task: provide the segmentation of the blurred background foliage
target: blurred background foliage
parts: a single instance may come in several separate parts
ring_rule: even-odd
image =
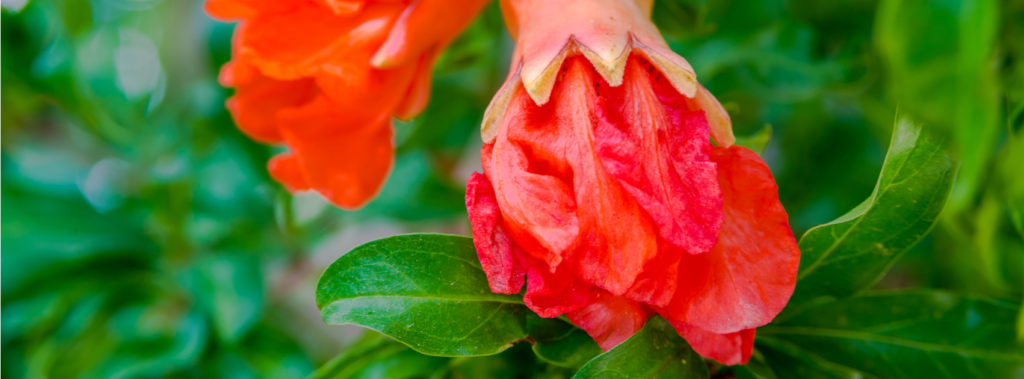
[[[290,195],[270,179],[263,165],[279,148],[253,143],[236,130],[222,103],[230,93],[215,82],[219,66],[229,59],[232,25],[209,20],[198,0],[2,0],[2,270],[2,373],[4,377],[126,377],[146,376],[303,377],[334,358],[321,374],[342,367],[353,377],[417,377],[428,371],[449,377],[522,376],[532,372],[558,378],[572,372],[537,366],[521,346],[484,361],[424,357],[356,328],[324,326],[313,300],[315,279],[336,256],[364,242],[396,233],[431,231],[468,234],[462,194],[464,180],[478,167],[479,121],[489,98],[504,79],[511,43],[504,31],[497,5],[493,3],[445,54],[436,68],[432,102],[425,113],[411,122],[396,124],[397,164],[380,197],[356,213],[336,210],[312,194]],[[962,165],[952,197],[934,231],[893,268],[879,286],[889,288],[927,287],[1020,300],[1024,284],[1024,0],[763,0],[657,0],[653,17],[673,48],[693,64],[701,81],[727,106],[743,144],[759,149],[772,168],[796,234],[835,218],[865,199],[874,185],[897,111],[910,116],[946,137]],[[383,364],[380,354],[398,356]]]

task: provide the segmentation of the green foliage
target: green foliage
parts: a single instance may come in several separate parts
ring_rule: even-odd
[[[532,349],[538,358],[546,362],[557,366],[577,369],[602,352],[600,348],[586,332],[570,324],[557,319],[546,319],[538,317],[528,317],[526,321],[530,337],[533,341]]]
[[[800,376],[877,377],[957,377],[987,375],[1008,376],[1024,367],[1024,346],[1018,345],[1014,333],[1019,304],[965,297],[937,291],[900,292],[862,295],[855,294],[874,285],[901,255],[930,230],[948,198],[957,169],[944,144],[907,118],[898,120],[875,190],[866,201],[835,221],[810,229],[799,242],[803,255],[798,286],[786,312],[759,332],[757,353],[749,366],[734,369],[739,376],[761,378]],[[704,362],[661,317],[653,317],[640,332],[607,352],[593,357],[596,352],[585,333],[560,321],[532,318],[517,297],[491,294],[469,238],[445,235],[407,235],[387,238],[368,243],[342,256],[323,273],[316,298],[327,323],[351,323],[378,330],[425,354],[445,356],[472,356],[495,353],[528,336],[538,359],[567,368],[580,368],[575,377],[709,377]],[[594,357],[581,366],[583,358]]]
[[[998,25],[998,2],[994,0],[919,1],[887,0],[880,3],[875,29],[877,37],[875,42],[892,78],[888,90],[904,109],[940,133],[953,136],[963,167],[957,189],[954,193],[953,206],[960,207],[974,199],[998,135],[1000,103],[997,82],[997,72],[991,69]]]
[[[800,238],[801,262],[797,289],[790,302],[790,307],[819,296],[845,297],[874,285],[897,259],[930,231],[948,198],[956,173],[956,166],[940,141],[929,136],[927,131],[906,117],[897,122],[886,158],[876,186],[869,198],[836,220],[810,229]]]
[[[660,317],[654,317],[645,324],[644,328],[622,343],[587,363],[573,378],[678,378],[683,379],[708,377],[707,367],[701,359],[675,331],[669,323]]]
[[[354,323],[385,333],[425,354],[448,356],[488,355],[500,352],[527,335],[523,320],[526,312],[521,300],[511,296],[491,293],[470,239],[465,237],[442,235],[403,235],[378,240],[359,247],[343,256],[328,268],[317,287],[317,302],[325,322],[331,324]]]
[[[865,294],[804,309],[780,322],[758,330],[758,345],[780,377],[846,377],[915,378],[1014,377],[1024,370],[1024,347],[1014,341],[1014,322],[1019,304],[960,296],[940,291],[919,290]]]
[[[445,52],[435,70],[431,105],[418,119],[396,123],[397,164],[379,197],[362,210],[342,213],[313,195],[290,196],[267,176],[264,163],[280,149],[252,142],[237,131],[222,104],[229,92],[216,83],[217,68],[229,58],[233,25],[215,22],[202,13],[202,0],[31,0],[3,2],[0,49],[2,146],[0,306],[3,377],[303,377],[317,370],[313,377],[570,378],[578,371],[627,374],[663,369],[662,373],[766,378],[807,377],[1010,377],[1020,372],[1024,322],[1024,184],[1024,30],[1024,2],[985,0],[767,0],[657,0],[653,17],[671,46],[693,64],[700,79],[730,111],[740,143],[760,151],[778,180],[781,199],[802,242],[804,271],[791,307],[775,323],[759,330],[754,357],[745,367],[725,367],[697,358],[662,320],[655,318],[632,339],[604,354],[585,333],[562,319],[542,319],[529,313],[517,296],[491,295],[466,237],[397,237],[358,248],[332,265],[330,290],[311,298],[317,276],[340,252],[387,235],[414,230],[466,234],[462,181],[479,165],[477,131],[482,110],[505,77],[510,46],[496,1]],[[383,331],[399,341],[356,329],[325,325],[312,309],[314,301],[329,310],[328,320],[358,324]],[[890,133],[897,109],[909,120]],[[951,190],[954,162],[961,168]],[[942,289],[877,292],[905,288]]]

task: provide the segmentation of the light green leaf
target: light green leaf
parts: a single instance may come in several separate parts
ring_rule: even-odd
[[[867,294],[806,308],[782,322],[758,329],[758,349],[764,353],[779,377],[867,377],[890,378],[1009,378],[1024,373],[1024,348],[1014,341],[1014,321],[1018,304],[959,296],[940,291],[919,290],[915,291]]]
[[[753,134],[744,136],[737,136],[735,144],[746,147],[759,154],[762,154],[766,146],[770,143],[772,135],[772,128],[770,124],[766,124]]]
[[[848,296],[874,285],[896,260],[930,231],[948,198],[956,172],[956,166],[942,144],[907,118],[902,118],[896,125],[890,146],[876,186],[869,198],[846,214],[831,222],[811,229],[804,234],[799,243],[802,255],[796,290],[790,304],[797,304],[820,296]]]
[[[962,168],[952,198],[953,209],[959,209],[971,202],[983,182],[992,150],[998,138],[1000,103],[998,70],[993,62],[998,45],[1000,2],[995,0],[954,0],[932,1],[886,0],[880,2],[875,23],[875,42],[890,77],[888,91],[906,112],[927,123],[929,128],[952,137]]]
[[[497,354],[527,336],[524,320],[527,310],[519,298],[491,293],[470,238],[450,235],[424,235],[395,236],[371,242],[356,248],[333,263],[321,277],[317,290],[317,303],[325,322],[329,324],[355,324],[382,332],[424,354],[443,356],[471,356]]]
[[[677,333],[669,323],[660,317],[656,316],[648,320],[644,328],[622,343],[588,362],[573,378],[707,378],[709,374],[704,362]]]

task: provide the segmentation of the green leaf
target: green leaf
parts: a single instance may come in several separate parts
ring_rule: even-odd
[[[959,296],[940,291],[919,290],[915,291],[866,294],[839,301],[828,302],[808,308],[780,323],[758,329],[758,349],[765,353],[779,377],[841,377],[920,378],[1013,377],[1024,371],[1024,348],[1014,341],[1014,321],[1018,304]]]
[[[183,284],[188,286],[195,295],[197,303],[206,311],[220,340],[231,345],[238,341],[259,321],[264,305],[264,295],[262,271],[258,260],[253,259],[244,253],[230,254],[207,255],[197,259],[196,266],[183,277]]]
[[[956,209],[970,204],[987,174],[991,152],[999,137],[1000,80],[993,62],[997,57],[1001,2],[994,0],[958,0],[928,1],[886,0],[880,2],[875,23],[875,42],[889,77],[888,91],[903,109],[939,132],[952,136],[962,167],[951,205]]]
[[[741,379],[778,379],[771,367],[765,360],[764,356],[760,352],[755,350],[752,355],[750,360],[746,364],[742,365],[733,366],[733,369],[736,374],[736,378]]]
[[[602,353],[601,349],[585,331],[559,319],[550,319],[533,316],[527,316],[527,323],[530,336],[533,341],[533,351],[537,357],[547,362],[559,366],[577,369],[582,366],[588,361]]]
[[[391,378],[395,379],[424,377],[427,373],[443,369],[449,362],[449,358],[426,356],[415,352],[401,344],[375,333],[368,333],[358,343],[349,347],[341,354],[310,375],[310,379],[353,378]]]
[[[821,296],[848,296],[874,285],[896,260],[930,231],[948,198],[956,172],[956,166],[942,144],[907,118],[902,118],[896,125],[888,152],[875,188],[869,198],[846,214],[831,222],[811,229],[804,234],[799,243],[802,255],[796,290],[790,302],[791,306]]]
[[[355,324],[382,332],[424,354],[442,356],[471,356],[497,354],[527,336],[524,320],[527,309],[517,297],[490,293],[485,275],[478,262],[471,238],[461,236],[420,234],[397,236],[374,241],[356,248],[333,263],[320,278],[316,299],[324,321],[330,324]]]
[[[771,140],[772,132],[772,128],[770,124],[766,124],[753,134],[745,136],[737,136],[735,144],[746,147],[759,154],[762,154],[765,148]]]
[[[590,361],[576,374],[573,378],[707,378],[709,374],[706,365],[698,354],[692,350],[669,323],[656,315],[648,320],[644,328],[622,343]]]

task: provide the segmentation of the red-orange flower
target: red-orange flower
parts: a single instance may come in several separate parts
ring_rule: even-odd
[[[221,83],[237,90],[227,104],[241,131],[263,143],[286,145],[290,150],[273,158],[268,165],[272,176],[293,191],[313,189],[335,205],[345,208],[357,208],[374,196],[388,174],[392,160],[391,117],[410,118],[423,110],[429,96],[431,67],[442,50],[482,7],[484,0],[208,0],[205,6],[211,15],[228,20],[240,20],[234,39],[233,58],[222,70]]]
[[[607,349],[630,337],[654,312],[667,318],[698,353],[726,364],[746,363],[753,347],[754,329],[769,322],[785,305],[794,288],[799,252],[769,169],[755,153],[735,145],[728,116],[713,96],[698,84],[688,62],[670,51],[648,18],[650,1],[586,0],[559,1],[514,0],[503,2],[508,27],[517,41],[512,73],[490,106],[484,120],[483,174],[474,174],[468,182],[466,200],[478,254],[493,292],[516,293],[526,284],[525,303],[544,318],[565,314]]]

